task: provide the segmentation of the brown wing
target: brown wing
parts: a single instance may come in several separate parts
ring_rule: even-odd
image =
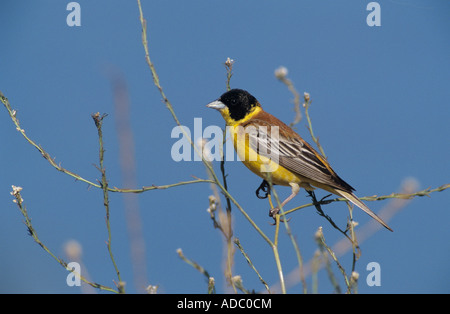
[[[250,141],[250,147],[260,154],[273,160],[278,160],[279,165],[294,173],[314,181],[334,187],[351,193],[354,189],[336,174],[326,160],[296,133],[281,121],[267,113],[263,120],[256,116],[243,126],[245,127],[252,126],[251,131],[248,132]],[[278,126],[278,134],[275,130],[274,126]]]

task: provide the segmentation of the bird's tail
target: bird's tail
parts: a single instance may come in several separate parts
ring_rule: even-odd
[[[346,192],[341,190],[337,190],[333,193],[336,193],[341,196],[345,198],[355,205],[357,206],[382,225],[386,228],[391,231],[393,231],[387,224],[372,211],[357,197],[352,193]]]

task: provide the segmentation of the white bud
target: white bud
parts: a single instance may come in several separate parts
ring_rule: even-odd
[[[288,73],[288,69],[286,67],[282,66],[281,66],[277,68],[274,73],[276,78],[278,79],[282,79],[286,77]]]

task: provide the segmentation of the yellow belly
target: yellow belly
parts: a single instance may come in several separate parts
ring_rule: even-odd
[[[244,165],[256,174],[267,181],[269,181],[271,176],[272,183],[278,185],[289,186],[289,183],[300,183],[302,180],[296,175],[284,168],[284,167],[280,166],[272,161],[270,161],[268,165],[265,161],[243,161]],[[268,171],[266,169],[270,169],[274,171]],[[262,169],[267,171],[262,172]]]
[[[230,134],[233,141],[233,144],[239,158],[249,170],[256,174],[267,181],[272,180],[272,184],[287,186],[291,183],[302,183],[302,178],[286,169],[270,158],[259,155],[249,146],[248,134],[245,134],[245,142],[244,140],[244,136],[238,136],[237,129],[230,128]]]

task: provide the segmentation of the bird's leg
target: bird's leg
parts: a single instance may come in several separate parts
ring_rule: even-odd
[[[314,206],[315,206],[316,209],[318,214],[326,219],[330,222],[333,227],[340,231],[345,235],[346,235],[346,231],[342,231],[331,218],[331,217],[324,213],[321,207],[321,204],[327,204],[331,202],[332,201],[325,201],[323,200],[331,195],[332,194],[327,195],[324,197],[319,201],[317,201],[314,191],[311,191],[307,190],[307,192],[311,198]]]
[[[317,201],[314,191],[310,190],[307,190],[307,192],[311,198],[312,200],[312,202],[315,207],[317,211],[321,216],[326,216],[321,208],[321,202],[323,199],[322,197],[321,201]]]
[[[328,204],[332,202],[332,200],[324,200],[327,198],[331,196],[333,194],[329,194],[323,197],[318,201],[316,198],[314,191],[310,190],[306,190],[310,197],[311,197],[313,204],[319,212],[323,212],[321,209],[320,205],[323,205]]]
[[[292,190],[292,191],[291,195],[284,200],[281,204],[280,207],[283,207],[299,193],[300,187],[298,184],[294,183],[290,183]],[[279,207],[274,207],[276,208],[272,208],[269,212],[269,216],[272,217],[279,213],[280,210]]]
[[[257,189],[256,192],[256,196],[260,199],[266,199],[270,193],[270,188],[269,183],[265,180],[263,180],[263,181]],[[261,190],[266,194],[262,196],[260,196],[259,193]]]
[[[320,199],[319,204],[324,205],[328,204],[332,202],[332,200],[324,200],[327,198],[333,195],[331,194],[329,194],[321,198],[321,201]]]

